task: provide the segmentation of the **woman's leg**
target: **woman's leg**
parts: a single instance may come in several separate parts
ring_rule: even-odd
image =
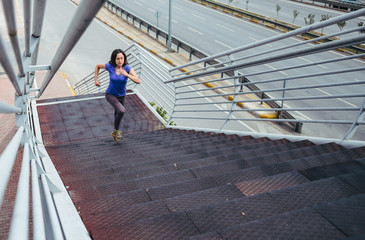
[[[115,110],[114,115],[115,116],[114,123],[114,128],[117,130],[119,130],[119,126],[122,118],[124,114],[125,110],[124,105],[123,107],[125,96],[119,97],[118,98],[110,94],[106,93],[105,96],[107,101],[112,105]]]

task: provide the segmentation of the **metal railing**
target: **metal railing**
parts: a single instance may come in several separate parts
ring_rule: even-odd
[[[300,36],[308,32],[365,15],[365,9],[363,9],[298,29],[186,64],[172,68],[168,68],[157,60],[154,56],[136,44],[127,50],[132,58],[139,64],[142,84],[134,87],[136,92],[141,92],[148,102],[154,102],[165,109],[169,122],[180,120],[214,121],[219,122],[217,130],[221,131],[242,130],[238,128],[232,128],[231,124],[239,122],[269,122],[277,124],[293,126],[297,132],[302,132],[302,136],[313,138],[322,137],[344,143],[354,139],[364,143],[364,127],[365,82],[362,76],[365,71],[364,62],[365,55],[351,52],[343,52],[346,48],[354,46],[358,47],[365,42],[364,26],[307,40],[303,40]],[[322,129],[326,136],[321,135],[314,129]],[[283,116],[286,112],[290,113],[291,117]],[[354,36],[354,31],[360,34]],[[257,116],[252,118],[252,112]],[[270,114],[261,114],[269,111]],[[330,42],[325,39],[332,38]],[[89,81],[94,81],[92,76]],[[267,46],[276,46],[271,48]]]
[[[171,115],[171,119],[182,118],[188,118],[187,114],[196,113],[193,108],[199,108],[200,113],[210,111],[201,107],[212,104],[201,100],[218,96],[210,90],[220,90],[219,96],[224,97],[229,101],[218,100],[213,103],[226,105],[226,109],[216,109],[223,115],[214,119],[223,121],[222,130],[231,121],[265,121],[289,123],[300,122],[306,124],[340,124],[349,126],[343,135],[342,140],[348,140],[353,136],[360,126],[364,126],[365,81],[361,79],[349,80],[349,74],[364,73],[364,54],[356,54],[346,53],[341,56],[330,53],[346,47],[363,44],[365,40],[365,33],[354,37],[345,37],[350,33],[355,31],[360,33],[364,31],[364,27],[358,27],[347,31],[331,34],[334,40],[330,42],[323,41],[324,36],[307,41],[287,41],[291,38],[307,32],[361,16],[365,15],[365,8],[355,12],[343,15],[332,19],[295,30],[250,44],[187,64],[169,69],[173,74],[172,80],[167,82],[176,84],[191,79],[202,79],[203,83],[182,84],[176,88],[176,103],[175,108]],[[278,107],[270,109],[277,112],[277,119],[253,119],[241,117],[239,113],[243,112],[264,111],[260,108],[245,109],[238,107],[250,103],[267,103],[275,102]],[[216,85],[211,88],[198,87],[198,91],[205,95],[193,97],[187,97],[183,95],[192,92],[189,88],[208,83]],[[331,101],[339,99],[350,99],[347,106],[334,106]],[[270,94],[270,98],[264,99],[244,99],[249,95],[259,95],[263,93]],[[311,118],[304,118],[305,114],[314,112],[328,112],[328,119],[323,118],[325,114],[311,114]],[[283,119],[281,115],[283,111],[292,113],[295,119]],[[358,58],[358,63],[349,68],[341,67]],[[255,85],[261,88],[256,90],[248,88],[242,91],[242,87],[246,87],[250,85]],[[209,65],[207,63],[217,58],[221,64]],[[275,68],[271,67],[265,69],[261,67],[274,63],[280,67]],[[323,91],[332,88],[337,88],[334,94]],[[181,68],[191,68],[188,72],[180,73]],[[267,50],[267,44],[278,46]],[[336,113],[343,111],[347,112],[342,117]],[[316,60],[310,61],[302,58],[305,56]],[[250,76],[250,82],[241,81]],[[302,69],[306,69],[302,74],[297,73]],[[334,81],[328,81],[327,77],[332,77]],[[294,64],[300,58],[302,63]],[[319,66],[323,67],[324,71],[319,71]],[[203,116],[198,119],[208,119]],[[227,76],[227,72],[234,73]]]
[[[15,106],[0,100],[0,113],[16,113],[16,125],[18,130],[0,156],[0,206],[3,204],[14,164],[17,160],[17,153],[22,151],[21,164],[21,170],[16,189],[15,203],[13,208],[10,229],[7,235],[9,239],[17,240],[30,238],[39,240],[44,239],[91,239],[62,182],[42,142],[36,104],[36,98],[42,94],[61,65],[93,19],[98,11],[104,4],[105,0],[83,0],[77,10],[64,38],[61,43],[50,65],[45,66],[37,65],[37,60],[46,5],[46,0],[36,0],[31,7],[32,1],[24,1],[23,6],[24,12],[23,16],[25,41],[23,53],[19,43],[18,31],[15,18],[16,14],[12,0],[4,0],[2,2],[10,40],[18,69],[16,70],[11,62],[2,36],[0,34],[0,62],[15,91]],[[48,70],[40,88],[36,87],[35,73],[41,70]],[[2,223],[8,219],[2,219]],[[29,229],[32,229],[32,237]],[[29,190],[31,185],[31,194]]]

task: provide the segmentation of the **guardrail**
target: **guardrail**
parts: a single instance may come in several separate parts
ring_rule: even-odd
[[[239,119],[245,121],[257,121],[317,123],[338,124],[350,124],[350,128],[344,136],[344,140],[351,138],[359,126],[363,125],[365,96],[363,89],[364,81],[337,81],[337,83],[328,82],[322,83],[320,79],[326,76],[335,76],[339,78],[341,74],[361,72],[365,70],[362,63],[357,68],[345,69],[334,69],[321,72],[309,67],[314,67],[337,62],[344,64],[355,58],[363,59],[365,54],[360,54],[334,58],[330,58],[322,54],[318,61],[295,65],[266,70],[258,70],[254,67],[276,63],[281,66],[286,66],[284,61],[293,60],[307,56],[314,56],[313,60],[321,53],[340,48],[361,44],[365,42],[365,37],[363,33],[356,37],[346,38],[346,34],[356,31],[363,31],[364,27],[359,27],[343,32],[333,33],[344,38],[329,42],[325,41],[320,37],[311,41],[305,41],[289,44],[280,42],[303,33],[361,16],[365,15],[365,8],[354,12],[350,13],[276,36],[250,44],[187,64],[169,69],[173,73],[173,78],[170,82],[177,83],[192,79],[203,78],[208,79],[203,84],[218,84],[224,80],[231,81],[231,85],[222,85],[222,87],[216,87],[212,89],[232,89],[228,92],[224,90],[219,96],[231,99],[232,103],[221,101],[214,101],[214,104],[227,104],[227,109],[217,110],[217,112],[228,112],[223,127],[229,122]],[[285,111],[293,113],[296,119],[252,119],[242,118],[233,114],[244,111],[264,111],[259,109],[235,109],[233,105],[242,105],[255,102],[275,102],[279,107],[270,109],[278,112],[279,116]],[[182,95],[192,91],[187,89],[198,83],[180,85],[176,95],[176,106],[171,118],[177,118],[176,113],[190,113],[195,111],[184,109],[184,107],[203,106],[203,102],[185,103],[193,99],[199,100],[216,96],[212,94],[207,94],[193,98],[182,97]],[[298,112],[331,111],[336,115],[335,111],[348,111],[353,113],[353,120],[345,120],[347,116],[340,120],[333,116],[337,120],[311,119],[302,118]],[[358,105],[354,107],[339,108],[333,107],[326,100],[337,98],[357,98]],[[268,75],[261,77],[262,75],[279,73],[284,71],[297,70],[302,68],[308,68],[307,74],[298,75],[295,71],[290,75],[283,77],[272,77]],[[239,98],[251,94],[260,94],[266,92],[272,96],[268,99],[242,100]],[[336,87],[339,93],[333,95],[329,94],[321,95],[316,94],[317,89]],[[298,101],[306,102],[309,100],[321,101],[320,105],[327,106],[317,108],[313,102],[311,107],[299,107]],[[262,90],[238,91],[242,87],[252,85],[259,85]],[[228,60],[222,62],[218,65],[206,66],[205,62],[224,58]],[[342,95],[340,89],[349,85],[356,86],[353,91]],[[229,71],[234,72],[234,77],[221,78],[216,76]],[[268,50],[259,47],[275,43],[280,47]],[[250,82],[239,81],[246,77],[254,77],[258,79]],[[285,107],[285,103],[297,102],[297,107]],[[182,68],[191,68],[191,70],[183,73],[178,72]],[[315,78],[318,83],[311,83],[306,80]],[[301,96],[299,90],[305,90],[306,95]],[[210,89],[200,89],[199,92],[208,92]],[[314,40],[316,44],[310,45]],[[224,117],[216,118],[223,120]],[[243,71],[247,73],[241,75]],[[177,110],[178,106],[182,110]],[[205,109],[199,111],[209,111]]]

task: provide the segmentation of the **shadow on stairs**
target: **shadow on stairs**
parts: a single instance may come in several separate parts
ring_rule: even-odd
[[[136,95],[129,95],[126,99],[127,112],[123,121],[123,134],[125,139],[117,143],[111,141],[113,111],[103,97],[98,94],[91,99],[66,103],[59,99],[57,104],[38,106],[43,136],[47,150],[57,169],[73,201],[93,239],[280,239],[361,239],[365,233],[365,147],[348,149],[334,143],[318,145],[308,141],[291,142],[286,139],[279,140],[171,129],[164,128]]]

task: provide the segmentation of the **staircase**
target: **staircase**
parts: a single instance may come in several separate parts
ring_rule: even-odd
[[[65,100],[81,100],[64,103],[65,99],[42,101],[38,109],[43,136],[46,148],[89,232],[92,239],[274,239],[362,239],[365,233],[365,147],[347,149],[335,143],[315,144],[307,140],[292,142],[286,139],[274,140],[263,138],[164,128],[137,96],[133,94],[126,97],[127,112],[122,124],[124,140],[114,143],[110,135],[112,127],[113,111],[103,97],[98,94],[86,97],[94,99],[69,98]]]

